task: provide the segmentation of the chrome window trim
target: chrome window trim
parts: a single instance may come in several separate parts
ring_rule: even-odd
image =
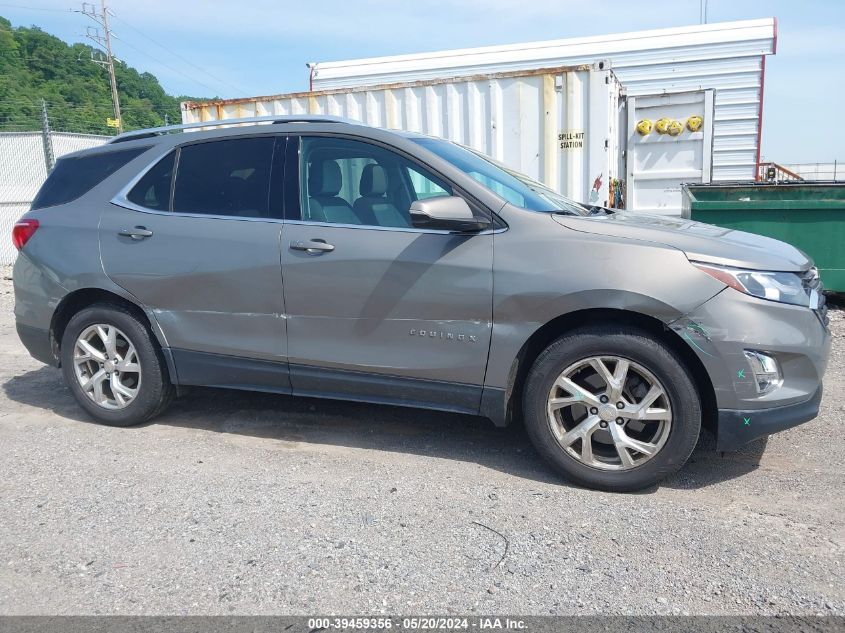
[[[330,227],[412,233],[422,233],[444,235],[484,235],[502,233],[508,229],[507,225],[494,228],[496,214],[491,212],[492,217],[491,228],[476,232],[466,232],[406,227],[386,227],[371,225],[346,224],[300,220],[285,220],[284,218],[239,216],[171,211],[147,208],[132,202],[128,198],[128,194],[149,171],[172,152],[178,152],[182,145],[170,148],[165,152],[151,160],[149,164],[132,178],[108,201],[114,205],[129,210],[154,215],[177,217],[185,217],[227,220],[261,222],[277,224],[306,225],[320,227]],[[174,177],[178,167],[178,163],[174,162]],[[277,136],[291,136],[281,134]],[[301,147],[296,149],[301,152]]]
[[[219,214],[185,212],[153,209],[141,206],[129,200],[128,195],[144,176],[171,153],[175,153],[174,163],[170,194],[171,198],[169,206],[172,206],[173,197],[175,192],[175,178],[178,171],[179,154],[182,146],[194,145],[207,139],[201,139],[200,141],[185,143],[170,148],[162,154],[154,158],[145,168],[140,171],[108,201],[113,205],[130,210],[155,215],[220,219],[282,223],[282,218],[254,216],[239,216]],[[236,138],[260,138],[254,135],[247,135]],[[274,137],[287,137],[283,134],[275,134]],[[213,141],[221,139],[210,139]]]
[[[355,224],[348,224],[325,222],[321,222],[298,220],[287,220],[283,223],[291,225],[301,225],[328,228],[334,227],[347,229],[370,230],[407,233],[420,233],[444,235],[485,235],[505,232],[508,227],[502,227],[486,229],[477,232],[440,230],[409,227],[390,227],[373,225]]]
[[[280,218],[248,217],[213,214],[161,211],[142,207],[127,200],[118,200],[114,197],[110,202],[116,206],[129,210],[147,214],[171,217],[182,217],[257,222],[280,224],[312,226],[324,228],[336,228],[383,231],[390,232],[431,234],[444,235],[485,235],[502,233],[507,230],[508,226],[488,229],[476,232],[467,232],[404,227],[386,227],[370,225],[361,225],[293,220],[285,220]]]
[[[213,214],[163,211],[142,207],[127,200],[117,200],[115,196],[109,203],[125,209],[147,214],[172,217],[184,217],[214,219],[271,223],[280,224],[284,223],[283,219],[270,217],[240,216]]]

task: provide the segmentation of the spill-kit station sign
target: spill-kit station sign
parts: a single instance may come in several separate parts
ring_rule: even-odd
[[[560,149],[565,150],[582,149],[584,146],[584,140],[585,134],[583,130],[564,130],[558,134],[558,140],[560,145]]]

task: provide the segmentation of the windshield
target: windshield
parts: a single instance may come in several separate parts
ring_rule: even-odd
[[[412,140],[450,163],[513,205],[532,211],[545,212],[561,212],[579,215],[590,215],[590,209],[557,193],[544,185],[516,172],[484,155],[449,141],[426,137],[414,137]]]

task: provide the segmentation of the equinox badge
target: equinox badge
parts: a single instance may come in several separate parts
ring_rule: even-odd
[[[470,342],[477,342],[477,336],[461,334],[455,334],[450,332],[436,331],[434,330],[412,329],[408,332],[412,336],[416,336],[433,338],[437,338],[445,340],[452,340]]]

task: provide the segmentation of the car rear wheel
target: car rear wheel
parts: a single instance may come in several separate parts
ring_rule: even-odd
[[[701,428],[701,407],[698,392],[684,364],[670,348],[647,332],[632,328],[606,326],[580,329],[561,337],[539,355],[528,375],[523,406],[528,433],[539,452],[562,474],[583,486],[612,491],[632,491],[654,484],[680,468],[694,449]]]
[[[122,306],[111,304],[96,304],[80,311],[71,318],[62,337],[61,356],[64,378],[79,404],[94,418],[103,423],[116,426],[127,426],[148,420],[162,412],[172,400],[174,392],[161,351],[148,328],[136,315]]]

